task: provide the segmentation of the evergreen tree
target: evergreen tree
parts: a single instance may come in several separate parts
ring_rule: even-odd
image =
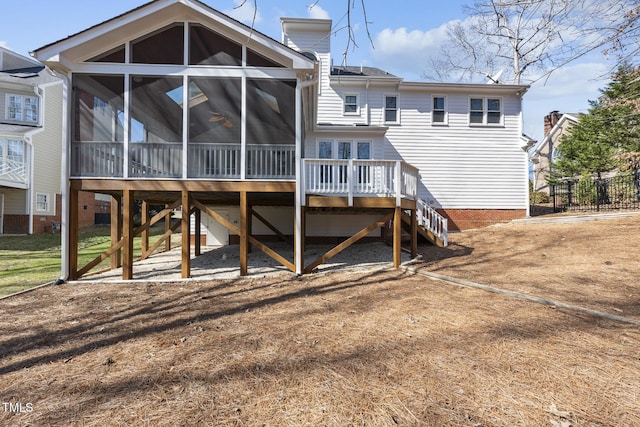
[[[580,115],[578,123],[572,127],[569,133],[561,138],[558,148],[559,156],[553,164],[552,179],[589,174],[594,174],[599,177],[604,173],[626,166],[625,162],[631,154],[640,152],[640,68],[632,68],[628,66],[621,66],[615,74],[607,87],[601,91],[602,95],[597,101],[590,101],[589,113]]]

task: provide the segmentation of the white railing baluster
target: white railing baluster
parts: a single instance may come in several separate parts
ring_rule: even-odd
[[[426,204],[425,200],[417,199],[416,213],[419,224],[431,232],[436,236],[442,240],[444,247],[448,246],[448,219],[439,214],[436,210]]]

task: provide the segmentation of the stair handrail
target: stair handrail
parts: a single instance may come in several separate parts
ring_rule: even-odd
[[[442,240],[444,247],[448,246],[448,219],[443,216],[430,206],[422,199],[418,199],[416,203],[416,212],[418,223],[432,233],[437,237]]]

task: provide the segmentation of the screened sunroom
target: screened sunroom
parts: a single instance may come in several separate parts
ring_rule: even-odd
[[[178,22],[86,60],[87,69],[93,68],[101,72],[78,72],[72,74],[72,120],[70,166],[70,177],[202,179],[278,179],[295,180],[296,126],[296,73],[278,63],[199,24]]]

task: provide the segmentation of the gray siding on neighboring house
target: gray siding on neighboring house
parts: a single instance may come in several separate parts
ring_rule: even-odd
[[[3,215],[25,215],[27,207],[26,195],[26,191],[18,189],[7,188],[3,188],[2,192],[4,195],[4,208]]]
[[[55,215],[56,211],[55,200],[55,195],[60,193],[61,181],[62,142],[63,134],[63,117],[62,106],[63,86],[61,81],[46,86],[44,90],[43,103],[43,121],[44,127],[42,132],[36,132],[33,136],[32,141],[34,148],[34,161],[32,201],[34,209],[34,215]],[[38,193],[47,194],[50,201],[48,211],[37,210],[36,200]]]

